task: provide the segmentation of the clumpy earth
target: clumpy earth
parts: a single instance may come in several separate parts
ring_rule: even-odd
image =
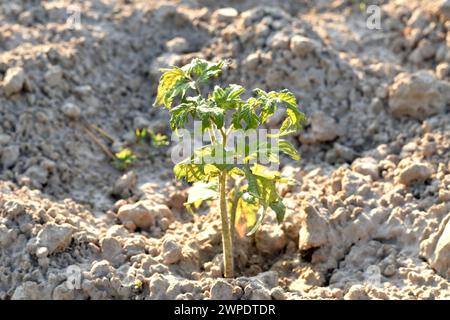
[[[0,5],[0,223],[0,299],[450,299],[450,1],[373,1],[381,10],[381,29],[368,29],[358,1],[230,0],[131,1],[95,0],[80,1],[75,8],[70,0],[30,1],[3,1]],[[169,135],[167,114],[153,107],[160,67],[187,63],[194,57],[229,60],[231,64],[222,77],[225,82],[271,90],[287,88],[294,92],[309,120],[304,131],[292,139],[304,157],[298,163],[283,159],[282,172],[298,181],[298,186],[279,186],[287,208],[286,220],[278,226],[272,215],[254,237],[237,240],[235,254],[237,279],[222,279],[220,219],[216,202],[204,206],[193,216],[182,207],[189,185],[174,181],[169,147],[158,149],[135,140],[134,129],[147,128]],[[123,172],[111,165],[111,154],[126,146],[138,151],[139,159]],[[79,24],[72,13],[80,8]],[[269,125],[279,125],[276,115]]]

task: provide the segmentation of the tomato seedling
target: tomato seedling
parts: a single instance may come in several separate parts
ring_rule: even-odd
[[[217,86],[207,95],[202,94],[201,89],[211,79],[219,76],[226,64],[224,61],[210,62],[200,59],[194,59],[186,66],[160,70],[163,72],[159,82],[155,106],[164,106],[169,110],[170,126],[173,131],[185,129],[190,120],[201,121],[201,133],[209,133],[210,144],[198,148],[188,157],[174,166],[175,177],[179,180],[183,179],[192,184],[186,204],[187,208],[198,208],[203,201],[219,199],[222,228],[222,238],[224,257],[224,277],[234,277],[233,254],[233,241],[235,230],[241,236],[254,234],[260,226],[269,208],[274,212],[279,223],[284,219],[286,209],[276,188],[277,182],[288,182],[288,179],[282,177],[280,172],[261,164],[261,159],[266,158],[275,163],[279,163],[279,152],[285,153],[295,160],[299,160],[300,156],[294,146],[282,137],[300,131],[305,120],[304,114],[299,110],[295,96],[287,90],[266,92],[260,89],[253,90],[253,96],[244,100],[245,89],[239,85]],[[277,132],[269,135],[277,143],[257,140],[235,146],[232,140],[239,133],[245,135],[252,131],[260,130],[281,106],[285,109],[285,118]],[[234,183],[232,188],[228,188],[230,179]]]

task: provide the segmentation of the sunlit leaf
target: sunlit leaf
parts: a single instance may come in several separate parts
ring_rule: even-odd
[[[211,78],[216,77],[222,72],[222,70],[226,64],[225,61],[214,62],[210,62],[199,58],[195,58],[188,64],[181,68],[191,77],[195,77],[194,81],[195,80],[201,83],[205,82]]]
[[[221,170],[214,165],[210,164],[206,164],[204,168],[204,170],[205,174],[211,177],[214,177],[219,175],[221,171]]]
[[[188,120],[190,115],[192,115],[195,110],[196,106],[194,102],[190,101],[186,101],[186,102],[180,104],[169,111],[170,118],[169,122],[172,130],[181,129],[179,128],[184,128],[186,123]]]
[[[253,174],[254,175],[265,178],[269,180],[275,180],[279,178],[280,178],[281,174],[279,171],[274,171],[269,169],[269,168],[259,164],[256,163],[252,166],[251,171]]]
[[[238,107],[242,104],[242,99],[241,101],[240,95],[245,92],[245,89],[239,85],[232,84],[225,88],[222,88],[218,86],[215,87],[213,92],[212,97],[215,102],[217,106],[223,109],[234,109]]]
[[[280,139],[278,142],[278,147],[280,151],[290,156],[292,159],[297,161],[300,160],[300,155],[298,152],[291,143],[285,140]]]
[[[173,67],[172,69],[162,69],[163,73],[160,79],[158,87],[156,100],[154,106],[161,106],[163,105],[169,109],[171,108],[172,102],[174,98],[179,95],[184,95],[185,91],[189,88],[189,81],[186,77],[185,73],[182,69],[177,67]]]
[[[115,154],[115,158],[113,163],[115,167],[119,169],[119,170],[123,170],[130,166],[136,159],[136,157],[132,150],[128,148],[122,148],[121,151]]]
[[[234,167],[227,173],[231,176],[236,177],[234,176],[239,176],[241,177],[245,175],[244,171],[237,167]]]
[[[156,133],[152,130],[147,131],[149,132],[151,138],[152,144],[154,147],[158,147],[167,146],[169,143],[167,139],[167,136],[160,133]]]
[[[242,198],[240,198],[237,204],[236,213],[235,228],[238,234],[241,238],[245,236],[248,230],[253,227],[256,222],[257,214],[259,208],[259,204],[257,202],[253,203],[247,202]]]
[[[184,206],[194,206],[194,208],[199,208],[203,201],[212,200],[217,199],[218,195],[218,188],[217,179],[206,183],[202,181],[199,181],[193,184],[193,185],[189,190],[188,194],[188,198]]]
[[[246,130],[255,129],[259,126],[260,122],[258,117],[255,111],[255,99],[251,98],[244,104],[233,113],[232,118],[232,122],[235,129],[242,129]]]
[[[176,164],[174,167],[174,173],[177,180],[181,180],[184,179],[188,182],[195,182],[204,180],[207,176],[204,172],[204,165],[202,164]]]
[[[278,107],[284,105],[286,109],[286,117],[281,126],[279,136],[290,134],[300,130],[305,122],[304,114],[299,110],[295,96],[289,91],[285,89],[279,92],[274,91],[268,92],[268,93],[260,89],[255,89],[254,91],[258,96],[258,105],[261,106],[260,121],[264,123],[274,114]]]
[[[140,141],[144,140],[147,135],[147,129],[145,128],[139,129],[141,128],[137,128],[135,131],[135,135],[138,141]]]
[[[280,128],[280,132],[283,133],[288,133],[295,132],[301,129],[303,124],[307,121],[306,120],[304,114],[297,109],[297,107],[289,107],[286,111],[288,117],[285,119]]]

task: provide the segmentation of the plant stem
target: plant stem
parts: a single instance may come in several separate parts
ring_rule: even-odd
[[[216,136],[215,135],[214,131],[211,127],[209,130],[208,128],[208,134],[209,132],[210,139],[213,145],[214,144],[215,144],[217,140]]]
[[[241,197],[240,188],[241,185],[243,180],[241,179],[240,179],[235,182],[233,199],[232,200],[232,205],[230,209],[230,225],[232,237],[233,243],[235,239],[235,222],[236,218],[237,204],[240,197]]]
[[[230,223],[227,210],[226,195],[226,180],[227,176],[226,172],[222,172],[219,177],[220,204],[220,209],[222,225],[222,239],[224,259],[224,278],[232,278],[234,275],[233,246],[232,237],[230,230]]]

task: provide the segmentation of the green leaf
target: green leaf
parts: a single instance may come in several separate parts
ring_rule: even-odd
[[[215,146],[209,144],[204,146],[203,146],[195,150],[194,149],[194,154],[192,158],[189,159],[189,158],[185,160],[185,163],[200,163],[204,164],[208,163],[212,163],[213,158],[215,153]]]
[[[286,111],[288,117],[286,118],[282,124],[280,129],[280,133],[288,133],[295,132],[301,129],[303,124],[306,123],[306,119],[303,113],[299,111],[295,106],[295,108],[291,107],[288,107]]]
[[[254,98],[250,99],[235,112],[232,116],[232,122],[235,129],[242,129],[246,130],[255,129],[259,126],[260,123],[259,118],[255,112]],[[242,122],[246,123],[243,127]]]
[[[272,146],[270,142],[261,142],[257,141],[257,143],[249,144],[246,150],[246,155],[237,154],[243,157],[244,163],[248,163],[253,160],[262,161],[263,159],[275,163],[279,163],[278,149]],[[249,152],[252,151],[254,152]]]
[[[149,130],[149,133],[151,138],[151,142],[154,147],[160,147],[169,145],[169,143],[167,140],[167,136],[160,133],[156,133],[152,130]]]
[[[209,125],[203,125],[203,131],[204,131],[210,127],[209,122],[211,119],[218,128],[222,128],[224,124],[224,110],[216,106],[210,101],[208,101],[203,99],[196,107],[196,111],[199,117],[202,121],[205,121]]]
[[[290,156],[292,159],[297,161],[300,160],[300,155],[293,145],[289,142],[285,140],[280,139],[278,142],[278,147],[280,151]]]
[[[278,105],[285,105],[287,117],[282,124],[278,136],[289,134],[297,131],[301,129],[303,124],[306,122],[304,114],[298,110],[296,98],[291,92],[286,89],[279,92],[273,91],[268,93],[260,89],[255,89],[254,91],[258,96],[258,103],[261,107],[260,119],[261,123],[265,123],[275,112]]]
[[[140,142],[145,139],[145,138],[147,135],[147,129],[145,128],[139,129],[141,128],[136,128],[135,131],[135,135],[138,142]]]
[[[277,219],[278,223],[281,223],[284,219],[286,208],[282,201],[280,200],[281,201],[272,202],[270,205],[270,207],[276,214]]]
[[[170,125],[173,130],[185,127],[191,118],[202,122],[203,130],[218,128],[223,135],[243,128],[248,137],[251,129],[256,129],[270,119],[281,106],[286,110],[286,118],[277,134],[269,134],[269,137],[280,137],[298,131],[305,121],[304,115],[298,108],[295,96],[287,90],[266,92],[260,89],[254,89],[255,96],[244,101],[241,97],[245,91],[242,86],[232,84],[224,87],[218,86],[204,98],[200,93],[200,85],[219,75],[225,65],[224,61],[212,62],[201,59],[193,59],[190,63],[180,68],[175,67],[164,71],[159,84],[155,105],[164,105],[169,109]],[[280,173],[262,165],[263,156],[271,162],[279,162],[278,153],[282,152],[296,160],[300,160],[300,155],[292,144],[281,138],[276,146],[272,141],[257,141],[256,145],[242,144],[238,141],[237,150],[227,150],[220,143],[221,139],[217,139],[213,144],[197,149],[191,157],[175,165],[174,170],[175,177],[194,184],[190,190],[186,206],[198,208],[203,201],[217,199],[217,189],[218,176],[223,173],[237,180],[247,179],[247,183],[233,197],[232,203],[237,215],[234,226],[239,234],[243,236],[250,228],[249,235],[255,233],[262,223],[269,208],[275,212],[278,222],[283,220],[286,209],[276,189],[276,183],[287,181]],[[234,159],[244,160],[244,165],[240,167],[213,159],[223,156],[227,159]],[[151,134],[153,141],[166,142],[165,136]],[[231,128],[225,128],[227,112],[231,113]],[[178,100],[179,104],[172,108],[173,100]],[[251,160],[256,160],[256,164],[250,165]],[[196,96],[188,95],[196,91]],[[261,214],[257,214],[262,206]],[[234,142],[229,137],[228,141]],[[142,132],[136,132],[140,136]]]
[[[136,157],[132,150],[128,148],[122,148],[121,151],[115,154],[115,158],[113,164],[117,169],[122,170],[123,170],[130,166],[136,159]]]
[[[254,93],[258,95],[258,98],[256,104],[261,107],[260,118],[260,122],[265,124],[267,120],[273,115],[277,108],[275,101],[275,99],[270,95],[272,95],[277,92],[272,92],[268,93],[263,90],[256,88],[258,89],[254,89]]]
[[[169,111],[170,117],[170,123],[172,130],[184,127],[190,116],[194,119],[198,119],[202,121],[202,132],[204,132],[211,127],[211,121],[219,128],[223,127],[224,123],[224,110],[216,106],[214,102],[206,100],[200,96],[196,97],[189,97],[185,99],[183,103],[173,108]]]
[[[279,92],[271,92],[267,95],[275,100],[275,103],[280,104],[284,102],[288,107],[297,108],[297,102],[295,97],[291,92],[286,89],[283,90]]]
[[[201,59],[195,58],[188,64],[181,68],[191,77],[195,77],[197,82],[203,83],[207,81],[211,78],[216,77],[221,73],[223,68],[226,64],[225,61],[211,62]]]
[[[259,198],[260,194],[259,195],[259,190],[256,176],[254,176],[250,169],[249,165],[244,165],[243,168],[243,170],[247,179],[248,183],[248,192],[253,196]]]
[[[207,183],[201,181],[194,183],[192,187],[189,190],[188,194],[188,198],[185,204],[186,207],[194,206],[196,209],[199,208],[203,201],[214,200],[218,198],[218,186],[217,179],[214,180]]]
[[[212,98],[215,102],[217,106],[223,109],[235,109],[239,107],[242,103],[240,96],[242,94],[246,91],[241,85],[232,84],[227,87],[223,88],[216,86],[212,94]]]
[[[163,105],[170,110],[174,97],[179,95],[184,96],[186,91],[189,86],[189,81],[186,77],[185,73],[182,69],[177,67],[173,67],[172,69],[165,69],[161,70],[164,71],[159,81],[156,100],[154,104],[155,106],[159,106]]]
[[[177,180],[182,180],[183,178],[188,182],[194,182],[206,180],[207,176],[204,171],[204,165],[202,164],[194,164],[190,163],[188,164],[176,164],[174,167],[174,173]]]
[[[262,177],[269,180],[276,180],[280,178],[281,174],[279,171],[274,171],[262,165],[256,163],[252,166],[251,170],[252,174],[258,176],[258,177]]]
[[[232,167],[228,172],[229,175],[233,177],[239,176],[240,177],[245,175],[244,171],[240,169],[237,167]]]
[[[243,167],[248,183],[248,192],[253,196],[259,199],[262,206],[266,208],[273,202],[278,201],[279,197],[276,190],[275,182],[280,178],[281,174],[277,171],[272,171],[268,169],[268,168],[258,164],[254,164],[251,170],[248,165],[244,165]]]
[[[172,131],[180,128],[184,128],[187,121],[188,121],[189,115],[193,115],[195,111],[196,106],[194,101],[188,100],[187,101],[171,109],[169,112],[170,119],[169,120]]]
[[[247,236],[250,236],[256,233],[260,227],[265,217],[267,210],[266,206],[265,208],[264,206],[262,214],[259,217],[257,221],[254,225],[252,229],[247,233]]]
[[[262,206],[266,208],[267,207],[273,202],[278,201],[279,197],[276,191],[275,181],[272,181],[266,178],[259,177],[257,178],[258,182],[258,185],[260,189],[260,195],[261,193],[260,199]]]
[[[268,103],[267,103],[262,107],[260,115],[260,122],[262,123],[266,123],[269,118],[275,113],[276,109],[276,104],[272,101],[268,101]]]
[[[206,175],[211,177],[215,177],[219,175],[221,171],[221,170],[214,165],[212,164],[206,164],[204,167],[205,176]]]

